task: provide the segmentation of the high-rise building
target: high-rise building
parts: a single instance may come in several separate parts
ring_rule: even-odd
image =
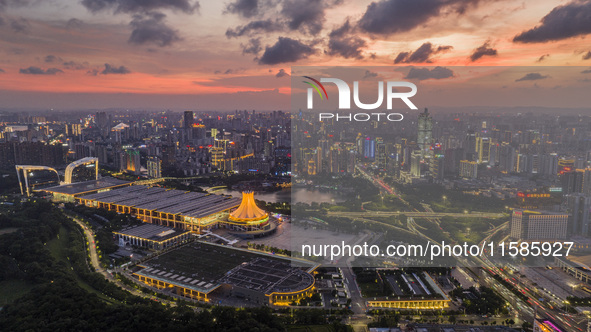
[[[460,169],[459,176],[465,179],[473,179],[477,178],[477,170],[478,166],[476,162],[467,160],[463,160],[461,161],[460,162]]]
[[[185,111],[183,117],[183,127],[187,129],[191,128],[194,122],[194,116],[193,111]]]
[[[140,157],[140,153],[139,150],[135,149],[127,149],[124,153],[124,159],[123,157],[125,167],[124,170],[129,173],[138,175],[141,171]]]
[[[74,123],[72,124],[66,124],[65,126],[65,130],[66,136],[70,136],[69,137],[73,136],[77,136],[81,135],[82,129],[82,127],[80,123]]]
[[[488,163],[490,159],[490,138],[486,137],[477,137],[476,140],[476,146],[478,158],[478,162],[481,163]]]
[[[569,217],[568,214],[560,213],[555,213],[539,211],[519,210],[514,210],[511,221],[510,238],[521,241],[556,240],[563,240],[567,238],[568,221]]]
[[[430,161],[429,169],[432,176],[434,180],[442,180],[444,179],[445,171],[445,160],[444,155],[440,154],[436,154]]]
[[[149,157],[147,161],[147,165],[148,177],[153,178],[160,178],[161,176],[161,168],[162,162],[159,157],[151,156],[153,157]]]
[[[452,148],[450,149],[446,149],[444,154],[445,164],[445,169],[446,175],[456,175],[459,173],[460,163],[464,156],[464,148]]]
[[[173,144],[166,144],[162,145],[162,163],[165,168],[174,166],[176,162],[176,146]]]
[[[570,232],[573,234],[588,236],[590,231],[589,227],[591,211],[591,197],[580,193],[568,195],[566,197],[567,207],[567,211],[569,215]]]
[[[577,193],[582,193],[591,196],[591,167],[586,169],[578,169],[562,174],[561,178],[563,190],[564,194]]]
[[[386,170],[388,157],[387,152],[386,145],[381,138],[376,138],[376,157],[377,165],[378,169],[384,171]]]
[[[464,149],[466,160],[473,161],[475,161],[476,157],[477,157],[476,152],[476,135],[474,131],[473,130],[469,130],[466,135],[463,147],[464,147]]]
[[[422,157],[422,153],[420,150],[416,150],[411,152],[411,164],[410,168],[411,172],[411,176],[416,177],[421,177],[421,169]]]
[[[56,145],[46,144],[39,142],[23,142],[21,143],[11,142],[0,143],[0,167],[11,167],[15,165],[37,165],[54,166],[63,165],[66,161],[67,150],[60,144]]]
[[[546,154],[541,156],[540,161],[540,169],[539,173],[546,175],[551,175],[556,176],[558,173],[558,156],[555,152],[551,154]]]
[[[514,148],[507,143],[502,143],[499,149],[499,158],[498,162],[500,171],[505,173],[509,173],[514,172],[515,167],[515,160],[517,156]]]
[[[95,122],[99,128],[103,128],[108,127],[109,124],[108,119],[106,112],[96,112],[95,118]]]
[[[425,158],[430,148],[432,140],[432,129],[433,123],[431,115],[428,113],[428,109],[425,108],[424,112],[419,115],[418,120],[418,130],[417,143],[420,149],[422,158]]]
[[[375,140],[371,139],[370,137],[366,137],[364,141],[363,150],[363,155],[366,160],[374,160],[375,158]]]

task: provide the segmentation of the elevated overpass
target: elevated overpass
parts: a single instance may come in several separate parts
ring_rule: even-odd
[[[328,211],[327,216],[343,217],[354,218],[383,217],[403,215],[410,217],[421,218],[439,218],[447,216],[457,218],[500,218],[508,215],[501,213],[475,212],[463,213],[428,212],[414,211],[375,211],[353,212],[332,212]]]

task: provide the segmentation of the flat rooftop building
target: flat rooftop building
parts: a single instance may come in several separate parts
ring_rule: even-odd
[[[568,221],[569,215],[565,213],[559,213],[542,211],[520,210],[514,210],[512,216],[510,227],[510,235],[512,239],[523,241],[540,241],[544,240],[551,241],[567,240]]]
[[[76,202],[90,207],[101,208],[120,213],[130,214],[148,223],[186,230],[197,233],[201,233],[206,230],[219,227],[220,225],[225,226],[230,210],[240,205],[241,200],[228,196],[184,191],[159,187],[151,187],[143,185],[134,185],[128,187],[76,197]]]
[[[311,273],[319,266],[314,263],[236,248],[196,241],[142,263],[139,270],[133,273],[140,281],[159,289],[169,289],[179,295],[207,302],[211,300],[212,294],[227,295],[243,298],[260,305],[287,305],[294,301],[298,301],[311,295],[315,284],[315,279]]]
[[[48,192],[52,194],[55,201],[66,202],[74,202],[77,196],[87,195],[99,192],[103,192],[119,188],[131,186],[132,182],[122,180],[110,177],[106,177],[95,180],[85,181],[45,188],[38,191]]]
[[[132,227],[119,231],[114,231],[113,234],[118,238],[120,246],[131,245],[153,249],[160,250],[189,239],[190,237],[190,232],[185,230],[178,230],[163,226],[151,224],[145,224],[138,226]]]

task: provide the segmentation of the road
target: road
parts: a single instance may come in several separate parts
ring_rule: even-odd
[[[328,216],[347,217],[383,217],[404,215],[411,217],[434,218],[441,218],[447,216],[457,218],[500,218],[506,215],[502,213],[475,212],[463,213],[428,212],[416,211],[375,211],[353,212],[344,212],[330,211],[326,213]]]
[[[517,310],[522,318],[532,321],[534,316],[551,318],[555,324],[567,331],[586,331],[587,320],[584,315],[571,315],[567,314],[561,309],[562,303],[548,293],[541,290],[529,280],[525,277],[516,277],[512,273],[510,268],[497,268],[503,264],[493,262],[493,258],[488,256],[489,252],[486,252],[480,259],[483,267],[481,270],[484,276],[481,280],[485,281],[488,285],[496,290]],[[495,279],[489,277],[486,274],[498,275],[514,287],[528,298],[527,303],[517,297],[503,285]],[[500,226],[500,228],[486,237],[482,240],[490,242],[500,229],[507,226],[507,223]]]
[[[113,275],[101,266],[98,253],[96,247],[95,238],[93,233],[91,229],[86,225],[84,221],[79,218],[75,216],[69,215],[69,217],[79,225],[83,231],[88,243],[88,250],[90,254],[90,261],[91,265],[95,270],[97,272],[104,276],[109,282],[113,282],[123,289],[124,289],[136,296],[168,304],[172,306],[176,306],[176,302],[169,301],[145,294],[137,289],[131,287],[125,284],[113,277]]]
[[[533,306],[536,306],[537,316],[542,316],[550,318],[567,331],[583,331],[585,321],[578,316],[566,315],[560,310],[540,300],[539,296],[516,280],[507,274],[507,269],[499,269],[485,254],[482,258],[476,257],[475,259],[484,268],[479,268],[480,274],[478,277],[480,283],[494,289],[498,293],[510,304],[516,317],[532,322],[535,313]],[[377,186],[396,196],[406,205],[412,208],[413,212],[377,212],[369,211],[353,213],[349,212],[345,216],[354,217],[370,217],[396,215],[403,214],[410,217],[439,218],[447,215],[452,216],[457,218],[470,216],[471,217],[498,218],[503,216],[503,214],[496,214],[475,212],[462,214],[455,213],[453,214],[435,213],[430,207],[423,204],[424,212],[411,207],[408,203],[390,187],[379,179],[370,175],[363,170],[360,165],[355,168],[365,177]],[[488,274],[497,274],[510,283],[529,298],[527,303],[517,297],[506,287],[497,280]],[[491,230],[483,240],[489,241],[509,224],[505,223]],[[421,232],[421,228],[417,225],[409,218],[409,229],[418,235],[425,236]],[[467,261],[459,258],[457,259],[466,266]],[[435,219],[433,223],[438,224]]]

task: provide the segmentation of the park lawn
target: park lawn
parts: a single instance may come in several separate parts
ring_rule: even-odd
[[[75,271],[74,271],[72,266],[67,255],[68,245],[67,240],[68,242],[69,231],[65,227],[61,226],[58,233],[57,237],[48,242],[47,246],[50,251],[51,255],[57,260],[66,264],[66,266],[70,267],[79,287],[89,292],[97,295],[101,299],[110,304],[119,303],[119,302],[105,295],[91,286],[79,277]],[[83,242],[86,243],[86,237]]]
[[[378,284],[373,282],[358,282],[359,286],[361,290],[361,292],[364,297],[379,297],[384,296],[384,294],[380,289]]]
[[[29,292],[35,285],[23,280],[5,280],[0,282],[0,307],[1,307],[10,303]]]

